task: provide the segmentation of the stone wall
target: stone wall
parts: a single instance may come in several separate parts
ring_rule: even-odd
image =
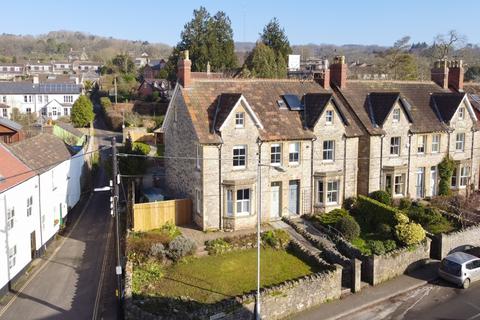
[[[476,246],[480,246],[480,225],[475,225],[462,230],[461,230],[447,234],[440,234],[433,237],[432,244],[432,248],[435,248],[435,250],[432,249],[432,258],[438,259],[440,260],[450,253],[461,250],[465,249],[465,245]]]
[[[430,239],[427,238],[425,241],[418,245],[413,250],[410,248],[406,248],[398,249],[380,256],[374,255],[368,257],[367,261],[363,263],[369,272],[366,276],[366,280],[372,285],[376,285],[400,275],[413,270],[423,265],[430,256]]]
[[[300,257],[320,266],[324,271],[305,276],[294,280],[289,280],[281,284],[267,287],[261,289],[261,309],[262,319],[280,319],[327,301],[339,298],[341,293],[341,283],[342,267],[338,265],[330,265],[293,239],[290,243],[290,250]],[[179,299],[177,306],[187,306],[189,312],[184,312],[176,308],[177,313],[170,313],[163,316],[152,314],[142,309],[133,301],[132,290],[132,264],[127,262],[125,281],[125,319],[150,320],[156,319],[160,320],[167,319],[209,319],[213,316],[217,319],[254,319],[255,291],[250,293],[230,299],[226,299],[214,304],[203,305],[195,310],[191,309],[196,303],[192,301],[186,301]]]

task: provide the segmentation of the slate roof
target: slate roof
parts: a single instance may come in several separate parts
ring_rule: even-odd
[[[6,118],[1,118],[0,116],[0,125],[1,125],[14,130],[16,131],[20,131],[22,129],[22,125],[21,125],[18,123]]]
[[[316,93],[334,94],[333,92],[325,90],[318,83],[311,81],[300,82],[296,80],[244,79],[200,80],[194,80],[189,88],[180,88],[180,92],[185,102],[197,135],[201,143],[220,143],[221,139],[218,133],[213,132],[215,116],[220,97],[224,97],[224,101],[221,105],[221,111],[217,115],[215,128],[219,128],[218,123],[228,115],[227,110],[231,110],[234,101],[239,95],[243,95],[265,129],[259,131],[260,137],[263,141],[312,139],[314,136],[312,131],[304,128],[303,117],[303,111],[292,111],[288,109],[280,109],[277,103],[286,94],[293,94],[301,97],[305,94]],[[347,136],[361,135],[361,130],[352,120],[347,127]],[[350,112],[339,102],[339,107],[346,116],[347,120],[352,119]]]
[[[304,115],[307,128],[314,130],[313,129],[316,123],[323,112],[328,103],[332,102],[340,116],[344,124],[350,126],[352,122],[347,119],[346,114],[345,108],[339,104],[337,100],[334,96],[333,92],[328,92],[326,93],[307,93],[304,97],[302,102],[304,106],[305,111]],[[356,135],[360,132],[358,128],[357,129],[358,132],[354,133],[350,132],[350,135]]]
[[[81,93],[82,87],[83,86],[70,83],[46,83],[34,84],[31,82],[0,82],[0,94],[77,94]]]
[[[431,95],[435,93],[451,93],[448,89],[443,89],[433,82],[407,81],[371,81],[349,80],[345,89],[338,90],[343,102],[348,105],[350,110],[354,112],[360,122],[369,134],[377,135],[386,133],[372,121],[369,111],[369,95],[375,93],[374,101],[379,104],[383,98],[386,102],[388,106],[393,99],[393,93],[399,93],[402,105],[408,104],[410,108],[403,108],[410,111],[410,115],[412,123],[410,129],[414,133],[442,131],[448,130],[448,127],[440,120],[432,103]],[[382,118],[386,111],[378,107],[377,117]],[[381,97],[377,94],[382,93],[386,93],[386,97]]]
[[[464,99],[465,95],[464,93],[436,93],[432,95],[432,99],[434,103],[435,108],[437,109],[440,116],[441,120],[447,123],[451,120],[461,102]]]
[[[67,146],[62,140],[49,133],[43,133],[31,138],[23,140],[17,143],[7,146],[14,155],[39,174],[43,173],[62,162],[71,158],[71,155]]]
[[[213,128],[212,132],[218,131],[225,121],[230,113],[241,97],[243,95],[240,93],[222,93],[217,100],[217,104],[213,124]]]
[[[464,86],[464,92],[468,94],[468,97],[471,104],[475,112],[478,119],[480,119],[480,83],[466,83]]]
[[[12,154],[9,150],[4,144],[0,143],[0,192],[2,192],[29,179],[36,174],[25,164]]]
[[[54,124],[57,126],[70,133],[75,136],[79,138],[83,137],[85,135],[84,133],[73,126],[71,124],[62,122],[60,121],[58,121]]]

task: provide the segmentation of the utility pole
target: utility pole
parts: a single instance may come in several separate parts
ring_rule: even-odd
[[[119,310],[119,314],[122,314],[122,297],[123,293],[122,288],[122,267],[121,262],[120,241],[119,218],[118,210],[119,188],[120,177],[118,173],[117,153],[116,144],[116,140],[114,136],[112,139],[112,158],[113,178],[112,176],[113,184],[113,211],[115,220],[116,232],[116,241],[117,261],[116,268],[117,284],[117,288],[116,293]]]
[[[114,90],[115,100],[115,104],[117,104],[118,103],[117,98],[117,80],[115,75],[114,78]]]

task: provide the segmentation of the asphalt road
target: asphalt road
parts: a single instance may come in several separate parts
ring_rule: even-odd
[[[405,294],[395,297],[375,306],[349,316],[349,320],[471,320],[480,319],[480,282],[473,283],[469,289],[464,290],[454,286],[442,280],[439,280],[434,283],[424,286]]]
[[[117,306],[115,296],[115,266],[114,253],[115,238],[113,234],[113,220],[110,215],[109,192],[99,192],[92,195],[84,210],[76,209],[69,218],[70,225],[64,237],[57,241],[53,246],[57,246],[56,250],[44,257],[25,284],[16,294],[6,308],[0,310],[0,320],[33,319],[117,319]],[[97,144],[102,145],[110,145],[108,140],[111,136],[110,132],[98,129]],[[101,170],[94,180],[95,187],[107,185],[107,180]],[[101,119],[95,121],[95,127],[99,129],[106,129]]]

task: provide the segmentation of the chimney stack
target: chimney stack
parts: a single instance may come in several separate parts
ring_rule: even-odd
[[[191,64],[192,64],[189,58],[189,52],[190,51],[186,50],[182,52],[182,56],[180,58],[178,62],[177,69],[177,81],[185,88],[189,87],[191,83]]]
[[[441,87],[445,89],[448,89],[449,82],[448,77],[449,79],[449,69],[447,65],[447,61],[444,59],[440,60],[437,60],[434,64],[434,68],[431,69],[431,80],[437,84]]]
[[[345,62],[345,56],[336,56],[333,62],[330,66],[330,75],[331,83],[337,86],[341,89],[345,88],[347,83],[347,70],[348,68]]]
[[[455,61],[451,61],[448,74],[448,85],[458,91],[461,92],[463,91],[464,75],[463,61],[461,60],[453,60]]]
[[[324,69],[320,76],[320,77],[318,80],[318,82],[324,89],[329,90],[330,88],[330,81],[331,77],[330,75],[330,71],[327,67],[326,69]]]

